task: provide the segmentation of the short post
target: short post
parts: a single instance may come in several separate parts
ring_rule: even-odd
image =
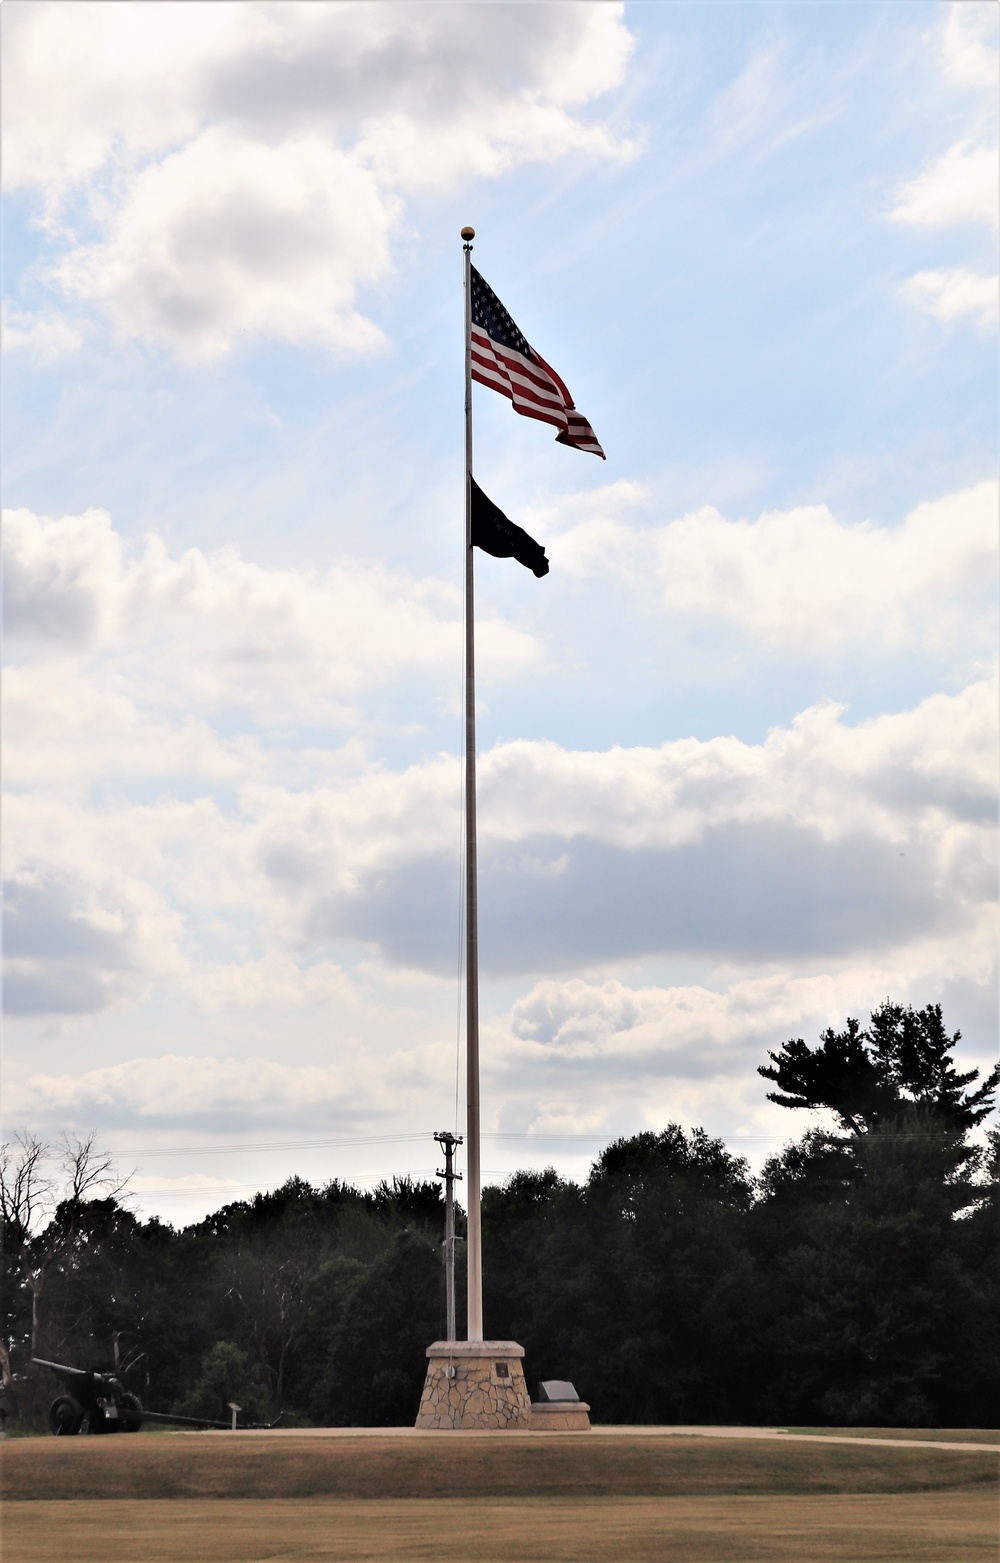
[[[237,1413],[242,1409],[236,1402],[229,1402],[228,1404],[232,1414],[231,1430],[235,1432],[237,1428]]]
[[[462,1143],[462,1138],[445,1131],[434,1135],[435,1141],[441,1145],[444,1152],[446,1163],[445,1169],[437,1171],[436,1176],[445,1182],[445,1239],[446,1307],[447,1315],[446,1338],[449,1342],[456,1340],[455,1261],[455,1231],[454,1182],[463,1176],[454,1170],[454,1156],[456,1147]]]

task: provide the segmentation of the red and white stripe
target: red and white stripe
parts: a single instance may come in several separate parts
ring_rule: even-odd
[[[553,369],[532,348],[533,358],[529,359],[513,349],[494,342],[479,325],[472,324],[472,378],[508,397],[519,414],[546,422],[558,428],[557,442],[605,457],[594,432],[587,421],[576,409],[568,389]]]

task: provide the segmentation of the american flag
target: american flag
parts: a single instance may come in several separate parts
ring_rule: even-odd
[[[558,427],[557,442],[606,458],[589,423],[576,409],[567,387],[556,373],[528,343],[503,305],[476,269],[471,267],[471,339],[473,379],[496,390],[510,399],[516,412]]]

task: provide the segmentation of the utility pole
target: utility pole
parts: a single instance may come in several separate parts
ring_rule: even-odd
[[[463,1176],[454,1170],[454,1158],[456,1147],[462,1144],[462,1137],[445,1130],[434,1135],[435,1141],[440,1144],[444,1152],[446,1164],[445,1169],[437,1171],[436,1176],[445,1182],[446,1211],[444,1248],[445,1256],[447,1325],[446,1336],[447,1341],[456,1341],[455,1246],[455,1225],[454,1182]]]

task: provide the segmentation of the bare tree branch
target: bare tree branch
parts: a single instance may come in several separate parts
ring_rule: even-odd
[[[98,1149],[96,1132],[92,1131],[86,1137],[74,1139],[64,1134],[60,1139],[59,1158],[63,1171],[65,1192],[62,1199],[78,1203],[97,1196],[97,1190],[103,1198],[118,1198],[128,1185],[131,1175],[121,1177],[114,1169],[114,1161],[110,1153]]]
[[[32,1299],[32,1309],[29,1358],[36,1355],[42,1335],[41,1301],[50,1268],[77,1241],[84,1205],[98,1197],[118,1199],[131,1179],[117,1174],[112,1156],[98,1147],[96,1132],[75,1139],[64,1133],[56,1151],[23,1129],[15,1134],[11,1143],[0,1148],[0,1214],[3,1218],[5,1241]],[[60,1176],[47,1176],[43,1169],[50,1158],[56,1160]]]
[[[11,1141],[0,1146],[0,1212],[5,1230],[6,1242],[20,1246],[25,1242],[37,1220],[50,1206],[53,1189],[52,1179],[44,1174],[43,1168],[50,1154],[50,1147],[25,1130],[17,1130]]]

